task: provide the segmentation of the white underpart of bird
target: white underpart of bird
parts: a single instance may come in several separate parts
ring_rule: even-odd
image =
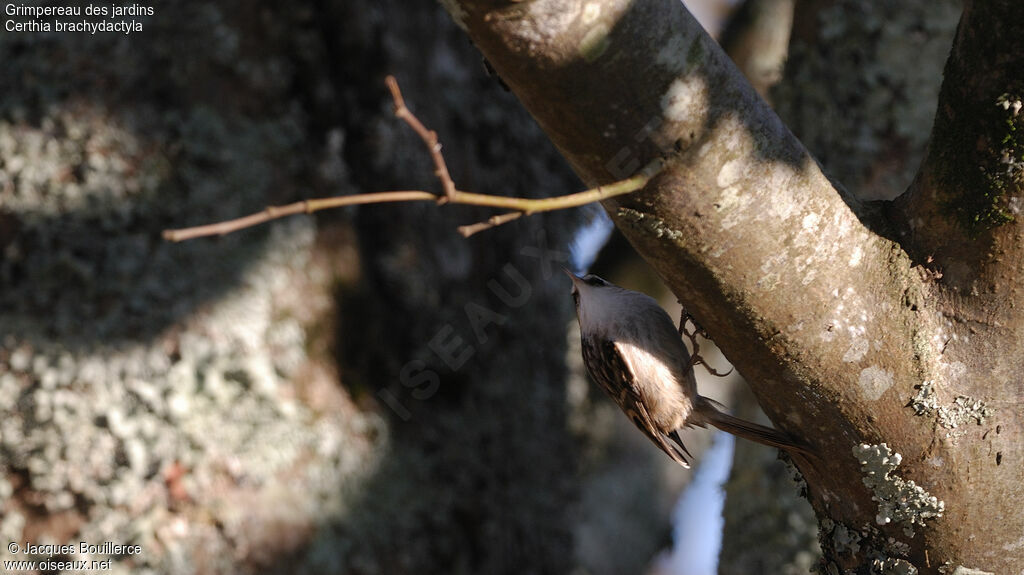
[[[686,467],[688,453],[678,434],[679,429],[690,426],[704,427],[709,424],[729,433],[763,444],[807,454],[807,450],[780,431],[740,419],[720,411],[712,400],[699,395],[689,354],[672,320],[653,298],[641,293],[619,287],[591,274],[581,277],[565,271],[571,277],[580,329],[584,362],[591,376],[611,397],[642,432],[675,461]]]

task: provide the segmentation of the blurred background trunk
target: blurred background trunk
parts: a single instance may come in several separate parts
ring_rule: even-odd
[[[292,219],[214,240],[166,244],[159,230],[214,221],[303,198],[394,189],[438,189],[423,144],[393,115],[382,77],[395,73],[414,112],[439,135],[458,187],[476,192],[540,197],[576,191],[581,184],[514,98],[488,75],[478,53],[435,2],[306,1],[281,6],[271,2],[159,3],[134,35],[0,33],[0,79],[7,88],[0,109],[0,540],[140,544],[142,556],[117,558],[119,567],[166,573],[310,572],[337,573],[639,573],[670,543],[669,513],[689,475],[659,454],[583,375],[567,282],[561,275],[576,227],[597,217],[597,207],[533,216],[465,240],[454,229],[491,215],[482,209],[414,204],[367,207]],[[777,27],[734,36],[737,57],[756,56],[749,69],[769,95],[788,124],[830,171],[864,198],[903,190],[921,158],[959,6],[955,1],[887,7],[861,1],[797,1],[792,49],[784,73],[762,58],[781,43]],[[799,572],[814,561],[813,522],[774,451],[742,442],[729,485],[721,573]],[[658,288],[614,248],[598,266],[614,280],[655,294]],[[786,0],[751,0],[747,13],[781,8]],[[697,453],[711,436],[700,431],[687,444]]]
[[[686,475],[661,458],[581,375],[567,279],[561,276],[576,225],[597,213],[588,209],[530,217],[466,240],[454,228],[490,215],[486,210],[414,204],[367,207],[288,220],[218,239],[169,244],[159,239],[161,229],[210,222],[303,198],[394,189],[438,189],[426,152],[408,128],[393,117],[382,77],[396,74],[412,110],[438,134],[459,188],[478,192],[539,197],[576,191],[580,183],[511,95],[486,74],[478,54],[435,2],[223,2],[157,4],[134,35],[0,33],[0,78],[7,89],[0,110],[0,540],[140,544],[142,555],[114,558],[119,568],[167,573],[317,572],[335,573],[636,573],[668,542],[668,514]],[[2,559],[28,559],[3,549]]]

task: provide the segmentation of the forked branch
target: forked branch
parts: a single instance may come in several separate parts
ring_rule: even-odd
[[[167,240],[176,242],[200,237],[222,235],[287,216],[346,206],[395,202],[433,201],[440,205],[457,204],[501,208],[512,211],[494,216],[485,221],[458,227],[459,232],[466,237],[531,214],[580,206],[640,190],[662,169],[663,161],[659,160],[652,162],[632,177],[607,185],[567,195],[541,199],[508,197],[474,193],[458,190],[449,174],[436,133],[426,128],[406,106],[397,82],[393,76],[387,76],[386,83],[394,102],[396,116],[406,122],[422,140],[429,152],[443,191],[442,195],[420,190],[389,191],[306,200],[282,206],[271,206],[259,212],[231,220],[189,228],[165,230],[162,236]]]

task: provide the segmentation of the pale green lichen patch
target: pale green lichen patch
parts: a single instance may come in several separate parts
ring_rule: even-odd
[[[855,553],[859,552],[861,547],[860,543],[863,538],[861,534],[841,523],[837,523],[827,518],[821,522],[821,529],[822,533],[828,533],[831,545],[838,554]]]
[[[708,103],[709,89],[705,80],[699,76],[689,76],[682,78],[677,78],[670,84],[667,90],[660,100],[660,105],[665,118],[674,122],[687,122],[693,124],[702,124],[706,119],[709,108]]]
[[[987,187],[983,197],[990,202],[989,212],[978,215],[989,218],[983,223],[1000,224],[1012,221],[1014,216],[1008,197],[1024,185],[1024,114],[1021,114],[1022,98],[1018,95],[1002,94],[996,101],[997,112],[994,121],[994,134],[990,137],[997,142],[991,152],[979,166]]]
[[[915,575],[919,572],[916,567],[907,560],[896,558],[877,558],[872,561],[871,573],[879,575]]]
[[[873,401],[880,399],[885,392],[892,387],[894,380],[892,372],[876,366],[872,366],[861,370],[858,382],[862,395],[867,399]]]
[[[1006,186],[1012,189],[1020,189],[1024,183],[1024,111],[1024,97],[1020,94],[1002,94],[996,101],[996,108],[1001,109],[1003,116],[1000,123],[1000,128],[998,152],[998,163],[995,172],[992,176],[1000,187]]]
[[[880,526],[895,522],[904,525],[904,532],[909,536],[913,536],[913,525],[925,526],[925,519],[941,517],[945,507],[944,503],[913,482],[892,474],[901,463],[902,457],[899,453],[893,453],[886,443],[877,445],[862,444],[854,446],[853,451],[861,465],[864,476],[861,481],[872,491],[872,499],[878,503],[878,512],[875,520]]]
[[[991,105],[979,109],[976,115],[963,114],[936,124],[937,157],[934,162],[941,187],[945,190],[941,203],[948,214],[955,218],[961,227],[973,238],[984,231],[1013,221],[1019,209],[1014,199],[1024,185],[1024,117],[1020,110],[1024,105],[1020,94],[1003,94]]]
[[[906,559],[910,549],[909,545],[890,537],[884,540],[880,531],[871,525],[865,525],[860,531],[827,518],[820,522],[821,545],[823,549],[833,548],[836,555],[862,555],[871,567],[868,572],[874,575],[913,575],[918,572],[917,568]],[[834,563],[827,563],[818,572],[833,575],[852,573],[852,571],[843,571]]]
[[[947,561],[944,565],[940,566],[938,572],[944,575],[996,575],[992,572],[977,569],[969,568],[959,565],[955,565],[951,562]]]
[[[979,425],[983,424],[986,418],[992,416],[993,410],[982,401],[965,395],[958,395],[950,405],[946,406],[941,405],[938,401],[933,381],[929,380],[914,388],[919,391],[911,400],[908,406],[914,409],[916,415],[935,416],[939,424],[946,429],[955,429],[973,420]]]
[[[580,55],[588,62],[595,60],[605,53],[610,44],[609,36],[611,29],[606,23],[598,23],[588,30],[580,42],[579,47]]]
[[[666,237],[673,241],[679,241],[682,237],[682,233],[669,227],[660,219],[630,208],[619,208],[617,214],[619,218],[637,228],[654,235],[658,238]]]

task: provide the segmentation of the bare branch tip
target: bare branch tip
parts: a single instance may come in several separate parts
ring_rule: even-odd
[[[390,92],[394,102],[395,112],[396,115],[400,115],[402,111],[406,109],[403,97],[396,78],[392,75],[388,75],[385,79],[386,86]]]
[[[458,231],[465,239],[483,231],[493,228],[497,224],[494,224],[489,221],[485,221],[467,225],[459,226]]]

